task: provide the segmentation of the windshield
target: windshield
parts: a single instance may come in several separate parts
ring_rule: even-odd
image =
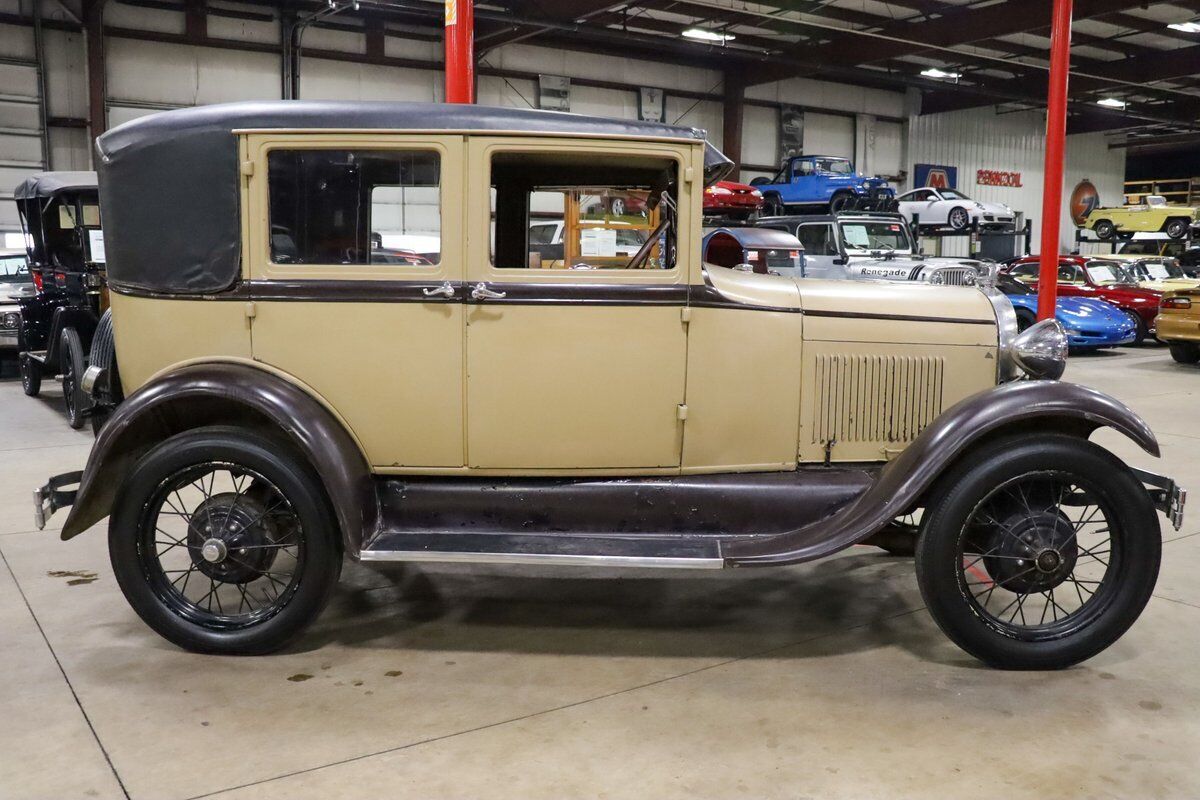
[[[996,284],[1000,291],[1007,295],[1031,295],[1036,294],[1036,291],[1010,275],[1001,273],[997,275]]]
[[[1124,268],[1114,262],[1096,261],[1091,261],[1084,267],[1091,281],[1098,284],[1127,283],[1135,283],[1136,279]]]
[[[1122,245],[1119,253],[1125,255],[1158,255],[1158,243],[1151,241],[1131,241]]]
[[[953,189],[942,189],[940,192],[943,198],[949,200],[956,199],[965,200],[969,200],[970,198],[963,194]]]
[[[1181,269],[1177,266],[1168,266],[1161,262],[1142,262],[1137,265],[1139,274],[1143,275],[1153,280],[1164,280],[1172,278],[1180,278],[1184,277]]]
[[[19,281],[31,281],[31,277],[25,256],[12,256],[0,257],[0,280],[12,282]]]
[[[897,222],[885,222],[847,221],[839,224],[847,250],[884,251],[896,251],[911,252],[911,246],[905,226]]]
[[[843,159],[834,159],[815,159],[815,165],[817,170],[823,172],[830,172],[838,174],[851,174],[853,171],[851,163],[847,160]]]

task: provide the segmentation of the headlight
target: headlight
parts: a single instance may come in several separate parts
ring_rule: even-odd
[[[1018,379],[1021,374],[1021,367],[1016,363],[1013,353],[1014,344],[1018,334],[1018,320],[1012,304],[1006,295],[993,287],[987,287],[982,291],[992,304],[996,315],[998,330],[998,351],[997,382],[1002,383]]]
[[[5,312],[0,319],[0,327],[15,329],[19,327],[20,319],[20,312]]]
[[[1065,368],[1068,352],[1068,338],[1062,325],[1055,319],[1048,319],[1037,323],[1018,336],[1013,343],[1013,359],[1020,368],[1033,378],[1054,380],[1060,378]]]
[[[762,192],[757,189],[752,189],[750,193],[753,197],[758,198],[762,198]]]

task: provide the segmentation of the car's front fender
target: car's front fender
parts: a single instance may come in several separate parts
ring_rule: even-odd
[[[882,469],[876,481],[862,495],[830,517],[780,535],[727,543],[721,554],[734,566],[750,566],[795,563],[817,559],[864,540],[916,505],[958,459],[972,451],[985,438],[1010,432],[1068,433],[1087,438],[1096,428],[1111,427],[1129,437],[1151,456],[1160,456],[1159,446],[1150,428],[1134,411],[1108,395],[1080,385],[1054,381],[1019,381],[992,388],[968,397],[941,414],[901,454]]]

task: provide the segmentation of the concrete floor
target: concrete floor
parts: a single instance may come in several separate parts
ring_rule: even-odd
[[[1005,673],[982,668],[945,639],[923,610],[910,562],[864,547],[816,564],[774,570],[707,573],[432,567],[381,570],[349,565],[332,607],[293,650],[266,658],[199,657],[176,649],[144,627],[121,597],[109,567],[103,525],[67,543],[31,529],[30,489],[49,475],[83,466],[92,435],[67,428],[58,398],[26,399],[15,380],[0,381],[0,713],[0,798],[92,798],[493,798],[629,797],[930,798],[1200,797],[1200,674],[1200,584],[1200,507],[1178,534],[1166,527],[1163,569],[1154,598],[1136,626],[1112,648],[1082,666],[1058,673]],[[1200,370],[1175,365],[1161,346],[1073,358],[1066,378],[1112,392],[1146,417],[1160,437],[1165,457],[1158,463],[1114,434],[1098,439],[1136,465],[1165,472],[1200,490],[1196,399]]]

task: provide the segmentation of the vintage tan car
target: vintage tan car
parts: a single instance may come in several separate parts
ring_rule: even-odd
[[[1186,237],[1190,228],[1198,221],[1197,209],[1193,207],[1168,205],[1164,197],[1156,195],[1146,196],[1144,203],[1119,207],[1102,207],[1094,209],[1087,217],[1083,227],[1093,230],[1100,239],[1109,240],[1119,236],[1131,237],[1137,232],[1164,232],[1172,239],[1182,239]]]
[[[865,542],[916,553],[917,579],[934,617],[952,639],[988,664],[1051,669],[1086,659],[1114,641],[1136,619],[1156,583],[1161,543],[1156,507],[1179,526],[1185,494],[1170,480],[1131,468],[1087,439],[1096,428],[1111,426],[1157,457],[1155,436],[1129,408],[1089,388],[1060,382],[1068,342],[1054,320],[1018,333],[1012,305],[997,291],[888,282],[808,280],[704,265],[700,254],[703,188],[732,167],[699,131],[656,124],[473,106],[293,102],[201,107],[146,117],[109,131],[97,143],[119,378],[127,398],[103,426],[83,472],[56,476],[36,493],[38,525],[58,507],[74,503],[61,533],[68,540],[109,516],[109,547],[117,580],[133,608],[158,633],[185,648],[208,653],[265,653],[287,644],[317,615],[335,589],[344,556],[367,562],[450,562],[679,568],[757,567],[808,562]],[[528,241],[532,214],[564,223],[563,256],[546,260]],[[376,260],[373,251],[419,235],[426,264]],[[632,222],[647,229],[636,254],[618,252],[613,231]]]
[[[1163,297],[1156,322],[1158,339],[1168,344],[1171,355],[1176,362],[1187,364],[1194,364],[1200,361],[1200,289],[1193,288],[1169,292]]]

